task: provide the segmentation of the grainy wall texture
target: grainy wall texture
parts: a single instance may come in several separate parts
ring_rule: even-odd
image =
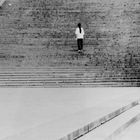
[[[26,68],[39,68],[45,71],[44,68],[53,68],[54,77],[60,78],[57,82],[68,83],[71,85],[72,83],[88,85],[103,85],[111,85],[124,86],[139,86],[140,56],[140,51],[139,47],[140,43],[139,39],[140,37],[140,4],[139,0],[66,0],[7,0],[0,9],[0,67],[3,68],[15,69]],[[85,31],[84,48],[84,52],[80,54],[76,52],[77,48],[74,32],[78,22],[81,22]],[[61,74],[64,70],[66,74]],[[69,79],[72,76],[74,80]]]

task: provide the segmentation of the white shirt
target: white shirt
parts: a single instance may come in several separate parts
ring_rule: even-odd
[[[6,0],[0,0],[0,5],[1,7]]]
[[[79,26],[77,29],[76,27],[75,35],[76,33],[76,38],[79,39],[83,39],[84,37],[84,30],[85,29],[81,28],[81,34],[80,31]]]

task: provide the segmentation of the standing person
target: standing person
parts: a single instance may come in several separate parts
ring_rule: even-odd
[[[82,49],[83,51],[83,44],[84,34],[84,30],[81,26],[81,23],[78,23],[78,27],[77,27],[75,32],[77,41],[78,51],[79,53]]]

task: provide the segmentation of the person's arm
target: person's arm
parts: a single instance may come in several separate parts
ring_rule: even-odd
[[[84,29],[82,28],[83,35],[85,35]]]
[[[77,28],[76,27],[75,33],[77,36],[78,32]]]
[[[77,33],[78,35],[77,27],[75,31],[76,38],[77,40]]]

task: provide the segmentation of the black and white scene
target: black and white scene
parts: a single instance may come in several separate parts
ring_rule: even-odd
[[[140,0],[0,0],[0,140],[140,140],[140,94],[139,90],[140,82]]]

